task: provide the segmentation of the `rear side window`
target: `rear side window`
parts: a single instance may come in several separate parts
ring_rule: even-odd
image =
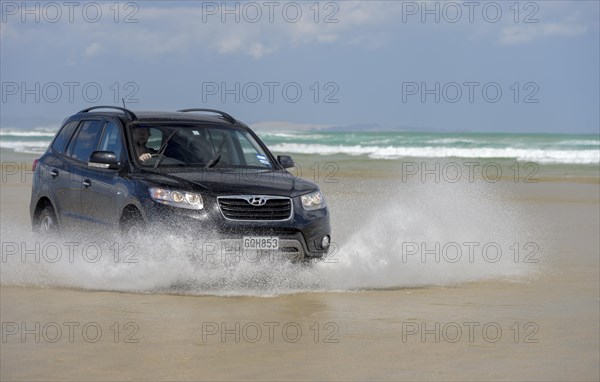
[[[60,131],[55,138],[52,144],[52,148],[58,152],[62,154],[64,150],[67,143],[79,121],[74,121],[65,125]]]
[[[80,127],[76,136],[69,145],[66,154],[80,161],[87,162],[89,159],[92,152],[96,150],[100,136],[102,132],[103,122],[99,120],[93,120],[89,121],[84,121]]]

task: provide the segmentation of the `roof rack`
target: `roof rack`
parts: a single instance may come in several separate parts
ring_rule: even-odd
[[[217,110],[213,109],[195,108],[192,108],[188,109],[182,109],[177,111],[180,112],[210,112],[214,113],[219,114],[226,120],[231,123],[234,124],[236,121],[232,116],[224,112]]]
[[[122,107],[114,106],[94,106],[82,110],[78,113],[86,113],[92,110],[99,109],[114,109],[119,110],[123,112],[130,117],[133,121],[137,121],[138,119],[135,113],[134,113],[130,110]]]

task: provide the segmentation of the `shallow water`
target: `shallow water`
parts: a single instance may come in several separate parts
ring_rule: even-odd
[[[166,234],[161,237],[147,237],[137,242],[125,242],[114,234],[98,232],[74,234],[59,238],[43,239],[33,234],[28,223],[9,221],[8,215],[2,214],[2,259],[1,276],[3,284],[171,294],[272,296],[303,292],[346,291],[452,285],[471,281],[497,279],[521,280],[539,271],[540,240],[543,236],[533,216],[529,216],[509,203],[510,189],[497,184],[459,183],[407,184],[392,180],[375,188],[373,183],[363,181],[335,185],[327,196],[332,215],[333,242],[330,254],[324,259],[307,264],[294,264],[274,256],[259,257],[250,253],[237,253],[238,259],[214,246],[220,244],[212,238],[198,236],[192,239]]]

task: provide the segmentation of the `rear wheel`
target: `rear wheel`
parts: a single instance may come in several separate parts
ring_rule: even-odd
[[[57,218],[53,208],[50,206],[46,206],[41,212],[38,218],[37,223],[35,227],[35,231],[45,236],[50,236],[55,235],[59,233],[59,227]]]

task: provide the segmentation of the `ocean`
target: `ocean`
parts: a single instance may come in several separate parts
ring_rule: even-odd
[[[391,160],[406,158],[462,158],[509,159],[534,162],[542,164],[600,165],[600,135],[520,134],[496,133],[439,133],[399,132],[348,132],[317,130],[288,132],[256,131],[273,153],[359,157],[356,159]],[[50,128],[20,129],[0,128],[0,147],[3,153],[3,160],[7,160],[11,153],[37,155],[43,153],[54,136],[56,129]]]

